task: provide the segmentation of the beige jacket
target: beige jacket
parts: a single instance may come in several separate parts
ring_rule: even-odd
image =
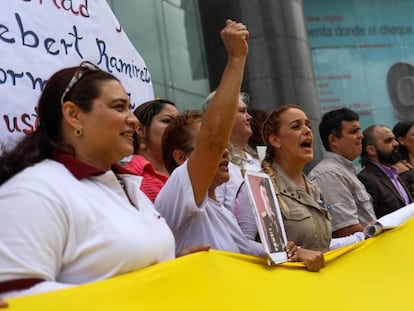
[[[275,172],[276,182],[278,189],[275,189],[281,209],[284,224],[288,240],[294,241],[299,246],[314,250],[325,251],[329,249],[329,245],[332,238],[330,220],[330,216],[324,202],[319,189],[317,185],[312,183],[304,174],[307,189],[301,188],[295,185],[282,169],[275,163],[271,166]]]

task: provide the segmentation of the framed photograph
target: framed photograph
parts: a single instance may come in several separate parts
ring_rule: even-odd
[[[267,174],[260,172],[246,171],[244,178],[248,189],[251,205],[256,222],[260,238],[269,259],[269,265],[271,265],[287,261],[287,257],[286,250],[287,240],[279,205],[271,180]]]

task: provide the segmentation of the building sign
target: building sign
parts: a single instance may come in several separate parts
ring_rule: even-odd
[[[308,35],[309,39],[321,107],[321,111],[325,112],[340,107],[346,106],[360,113],[362,127],[364,128],[374,123],[384,124],[393,127],[395,123],[401,120],[414,120],[414,2],[409,0],[360,0],[348,1],[336,0],[332,1],[318,0],[304,1]]]

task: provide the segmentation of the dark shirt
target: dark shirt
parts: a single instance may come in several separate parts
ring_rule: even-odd
[[[373,200],[374,210],[376,214],[377,218],[379,218],[396,210],[406,205],[406,203],[398,190],[385,172],[372,162],[368,162],[364,168],[358,175],[358,177],[364,185],[371,196]],[[409,202],[413,201],[408,193]],[[407,189],[403,186],[405,190]]]

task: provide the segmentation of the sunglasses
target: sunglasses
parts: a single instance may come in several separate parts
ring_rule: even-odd
[[[92,63],[88,61],[83,61],[79,66],[79,68],[74,74],[70,80],[63,93],[61,97],[61,105],[63,105],[64,101],[65,98],[70,91],[73,87],[83,76],[86,72],[91,70],[95,71],[99,71],[101,70],[99,67]]]

